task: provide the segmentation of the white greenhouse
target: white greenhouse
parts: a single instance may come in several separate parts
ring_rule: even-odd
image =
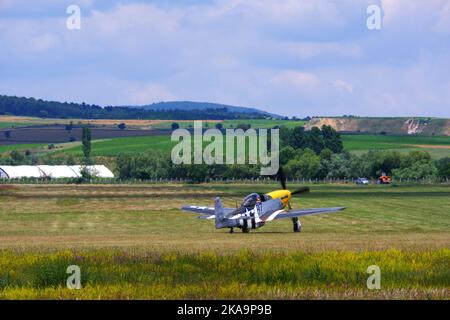
[[[90,173],[95,176],[103,178],[114,178],[114,175],[106,166],[102,165],[97,165],[93,166],[88,166],[87,168]],[[80,176],[81,176],[80,172],[83,166],[77,165],[74,166],[70,166],[70,168]]]
[[[58,165],[54,166],[44,165],[38,166],[0,166],[0,178],[7,179],[34,178],[52,178],[56,179],[61,178],[76,178],[81,177],[81,172],[82,166],[78,166]],[[87,166],[87,170],[93,175],[100,178],[114,178],[114,174],[109,169],[103,165],[94,165],[92,166]]]
[[[4,178],[15,179],[26,177],[27,178],[38,178],[42,177],[42,173],[40,169],[36,166],[0,166],[0,178]]]

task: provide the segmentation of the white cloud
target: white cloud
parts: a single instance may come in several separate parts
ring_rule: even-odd
[[[220,0],[211,5],[206,8],[201,8],[201,11],[193,10],[194,14],[202,17],[202,21],[209,22],[217,20],[233,18],[234,24],[238,19],[241,23],[246,20],[252,23],[263,24],[271,23],[272,24],[290,24],[294,23],[296,25],[306,23],[313,21],[335,25],[340,25],[342,22],[339,11],[334,1],[311,1],[285,0],[281,1],[275,0],[254,0],[250,1],[244,0]]]
[[[325,42],[290,42],[286,47],[286,51],[299,58],[300,59],[308,59],[315,58],[321,56],[329,56],[349,58],[356,59],[354,58],[359,58],[363,55],[361,47],[358,45],[353,43]]]
[[[294,87],[298,89],[310,89],[317,88],[320,83],[320,79],[314,74],[308,72],[304,72],[292,70],[288,70],[279,73],[272,77],[271,83],[277,86],[289,86]]]
[[[159,84],[147,84],[135,83],[133,84],[129,84],[127,88],[128,98],[127,100],[133,105],[144,105],[150,102],[171,101],[176,100],[176,97],[169,91],[167,87]]]
[[[437,32],[438,33],[445,35],[450,35],[450,2],[446,2],[441,8],[438,13],[438,18],[433,28],[433,30]]]
[[[339,80],[341,79],[333,81],[333,85],[342,92],[345,92],[351,94],[353,93],[353,85],[343,80]]]
[[[116,37],[125,34],[134,38],[144,35],[148,35],[152,33],[169,33],[177,31],[179,21],[183,14],[177,10],[164,10],[157,7],[155,5],[138,3],[139,4],[119,4],[113,10],[105,11],[93,10],[87,20],[87,26],[99,36],[111,36]]]
[[[41,35],[38,35],[30,39],[30,43],[29,43],[31,50],[39,52],[45,51],[49,50],[53,48],[58,44],[58,40],[57,36],[50,34],[45,34]]]
[[[443,115],[449,111],[448,75],[444,71],[450,68],[450,41],[445,41],[449,31],[450,2],[442,0],[419,1],[395,0],[334,1],[330,0],[222,0],[184,3],[164,1],[164,5],[155,1],[148,3],[127,0],[105,3],[87,0],[82,2],[82,30],[69,32],[65,27],[66,11],[61,9],[60,1],[42,0],[33,2],[32,7],[44,6],[46,14],[29,16],[29,0],[0,0],[1,15],[15,11],[8,19],[0,19],[0,94],[17,94],[62,100],[82,101],[106,105],[143,104],[174,99],[210,101],[263,107],[272,112],[293,115],[334,114],[352,113],[354,107],[360,112],[408,114],[420,109],[422,114]],[[380,32],[369,32],[366,27],[366,6],[374,2],[382,3],[386,20]],[[390,107],[384,110],[380,103]]]
[[[391,31],[408,30],[422,33],[430,31],[444,32],[448,32],[450,13],[450,3],[446,0],[432,0],[422,1],[400,0],[381,0],[382,6],[384,13],[383,25]]]

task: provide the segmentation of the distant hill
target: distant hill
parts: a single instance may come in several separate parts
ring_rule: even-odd
[[[450,136],[450,119],[428,118],[410,118],[404,117],[382,118],[350,117],[317,117],[310,120],[304,127],[308,130],[315,126],[320,127],[323,125],[330,125],[335,129],[340,132],[364,133],[377,134],[402,135],[423,135]]]
[[[199,110],[226,109],[230,112],[242,113],[257,114],[263,114],[261,115],[277,118],[282,118],[282,116],[276,114],[272,114],[255,108],[247,107],[236,106],[221,104],[205,102],[181,101],[172,101],[170,102],[164,102],[154,103],[149,105],[139,106],[131,106],[134,108],[141,108],[145,110]]]
[[[68,118],[91,119],[148,119],[171,120],[219,120],[242,119],[262,119],[270,116],[268,113],[254,109],[249,108],[237,107],[215,104],[186,102],[171,102],[139,107],[115,107],[111,106],[103,107],[96,105],[51,101],[47,101],[40,99],[10,96],[0,95],[0,115],[28,116],[46,118]]]

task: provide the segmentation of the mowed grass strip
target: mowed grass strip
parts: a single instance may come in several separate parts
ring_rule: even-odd
[[[347,206],[347,210],[336,214],[302,217],[303,233],[294,234],[290,220],[279,220],[249,234],[228,234],[226,230],[215,230],[213,222],[198,220],[195,214],[180,212],[178,208],[186,204],[212,205],[214,196],[220,195],[227,207],[233,207],[244,195],[253,191],[266,192],[278,188],[278,184],[208,184],[194,185],[165,184],[154,185],[4,185],[0,189],[0,298],[7,299],[288,299],[366,299],[448,299],[450,283],[450,189],[448,185],[394,186],[312,185],[310,194],[295,197],[291,204],[296,208],[334,206]],[[81,267],[82,290],[68,290],[65,285],[68,275],[65,271],[70,264]],[[381,267],[381,290],[366,289],[367,269],[371,264]],[[301,185],[288,184],[293,190]]]
[[[292,208],[305,208],[347,206],[347,210],[337,213],[302,217],[303,233],[297,234],[292,233],[292,222],[288,219],[280,219],[248,234],[237,233],[229,236],[228,230],[216,230],[213,221],[198,220],[196,214],[182,212],[178,209],[184,205],[213,206],[215,196],[221,196],[225,206],[232,208],[241,203],[244,196],[254,191],[267,192],[280,188],[278,184],[211,184],[191,185],[171,184],[144,185],[19,185],[3,186],[0,190],[0,248],[16,248],[21,247],[54,249],[90,246],[96,248],[116,246],[120,247],[147,248],[161,252],[180,250],[192,252],[204,250],[235,251],[243,248],[258,252],[266,250],[283,251],[370,250],[383,250],[387,248],[422,250],[450,247],[450,185],[398,186],[311,185],[311,193],[292,198]],[[287,184],[292,190],[302,185]]]
[[[152,252],[136,253],[118,250],[62,251],[52,253],[9,251],[0,251],[0,298],[7,299],[216,299],[317,299],[330,298],[347,299],[358,298],[447,299],[450,291],[450,250],[442,249],[437,251],[417,252],[407,252],[396,250],[373,252],[361,252],[281,253],[269,252],[256,254],[248,251],[242,251],[230,254],[207,252],[194,254],[176,253],[161,254]],[[80,266],[82,290],[70,290],[66,288],[67,268],[70,264]],[[367,267],[377,265],[381,270],[381,290],[368,290],[366,284],[368,276]]]

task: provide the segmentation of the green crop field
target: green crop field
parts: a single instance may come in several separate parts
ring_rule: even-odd
[[[427,152],[435,159],[437,159],[450,156],[450,137],[442,136],[437,137],[431,136],[398,136],[376,135],[342,135],[342,137],[344,148],[355,154],[361,154],[371,150],[394,150],[406,153],[413,151],[422,150]]]
[[[116,138],[93,141],[93,145],[92,156],[116,156],[120,153],[125,153],[132,154],[154,150],[159,150],[168,153],[175,144],[170,142],[170,136],[150,136],[146,137],[138,137]],[[76,156],[81,156],[82,154],[80,143],[58,143],[54,149],[48,151],[47,144],[16,144],[0,146],[0,154],[15,150],[24,150],[31,149],[40,153],[55,153],[61,152]],[[243,119],[241,120],[226,120],[221,122],[224,129],[233,128],[240,124],[250,124],[252,128],[271,128],[277,125],[283,125],[289,127],[293,127],[304,124],[304,121],[275,120],[255,119]],[[23,122],[0,122],[0,129],[15,126],[24,125],[22,126],[41,124],[68,123],[71,121],[77,123],[82,120],[76,119],[51,119],[29,118],[20,118]],[[172,122],[162,122],[150,125],[134,124],[130,127],[138,127],[158,129],[170,129]],[[178,122],[181,128],[187,128],[192,126],[194,122]],[[203,122],[204,127],[214,128],[216,123],[212,122],[207,123]],[[108,122],[113,122],[113,120],[104,120]],[[95,120],[101,123],[103,120]]]
[[[342,135],[343,144],[346,149],[355,154],[360,154],[368,152],[370,150],[395,150],[405,153],[412,151],[422,150],[428,152],[435,159],[437,159],[450,156],[450,137],[431,137],[409,136],[388,136],[366,135]],[[94,140],[92,144],[92,156],[107,156],[114,157],[121,153],[134,154],[156,150],[169,153],[176,142],[172,143],[169,135],[165,136],[132,137],[122,138],[116,138],[104,140]],[[29,149],[41,153],[62,153],[75,156],[82,156],[82,150],[80,142],[70,143],[56,144],[54,149],[48,151],[47,144],[24,144],[0,146],[0,154],[14,150],[25,150]]]
[[[361,153],[371,150],[399,150],[404,152],[408,152],[414,150],[424,150],[431,153],[434,158],[438,158],[446,156],[450,156],[450,137],[428,137],[406,136],[387,136],[365,135],[342,135],[343,142],[346,149],[352,152]],[[120,153],[137,153],[154,150],[160,150],[164,152],[170,152],[171,148],[177,143],[170,142],[170,136],[153,136],[149,137],[117,138],[94,142],[92,148],[92,156],[114,156]],[[78,156],[82,155],[81,145],[76,147],[66,148],[59,152],[62,152]]]
[[[0,154],[2,153],[9,152],[15,150],[19,151],[23,150],[32,149],[40,149],[48,145],[38,144],[18,144],[14,145],[0,145]]]
[[[23,122],[1,122],[0,120],[0,129],[5,129],[19,127],[30,125],[29,123]]]
[[[172,142],[170,134],[163,136],[133,137],[121,138],[117,138],[93,141],[91,155],[94,156],[109,156],[113,157],[122,153],[127,154],[135,154],[153,151],[160,151],[164,153],[170,153],[172,149],[178,142]],[[75,156],[83,156],[82,148],[80,143],[60,144],[56,145],[56,149],[49,151],[53,153],[62,153]],[[248,152],[249,148],[248,146],[249,142],[246,138],[246,151]],[[224,150],[226,150],[226,139],[223,140],[224,146]],[[207,146],[210,142],[204,142],[203,147]],[[192,135],[192,144],[194,139]],[[48,150],[44,150],[44,152],[49,152]]]
[[[165,136],[132,137],[122,138],[118,138],[93,141],[91,155],[94,156],[118,156],[120,153],[133,154],[151,151],[160,151],[169,153],[176,142],[172,143],[169,135]],[[57,152],[77,156],[83,156],[82,149],[80,142],[75,146],[71,145],[67,149],[64,144],[58,145],[64,147],[53,152]]]
[[[228,234],[226,230],[215,230],[213,221],[198,220],[195,214],[182,212],[177,209],[184,204],[212,205],[214,196],[221,196],[226,206],[234,207],[250,191],[266,192],[279,187],[275,184],[216,184],[186,185],[176,184],[148,185],[1,185],[0,193],[0,298],[96,299],[101,298],[172,298],[181,299],[204,298],[259,298],[264,299],[295,298],[339,298],[343,299],[364,298],[448,299],[450,292],[450,185],[401,185],[395,186],[311,185],[311,193],[295,198],[292,202],[293,207],[348,206],[345,211],[333,214],[309,216],[302,219],[303,231],[299,234],[293,233],[291,220],[279,220],[246,234],[240,233]],[[70,290],[65,287],[67,265],[80,265],[82,277],[82,290]],[[373,291],[366,289],[367,269],[371,264],[381,267],[381,289]]]
[[[445,146],[450,147],[450,137],[446,137],[440,136],[441,137],[419,136],[399,136],[377,135],[342,135],[342,139],[344,143],[345,149],[351,150],[385,149],[406,148],[416,145]]]

